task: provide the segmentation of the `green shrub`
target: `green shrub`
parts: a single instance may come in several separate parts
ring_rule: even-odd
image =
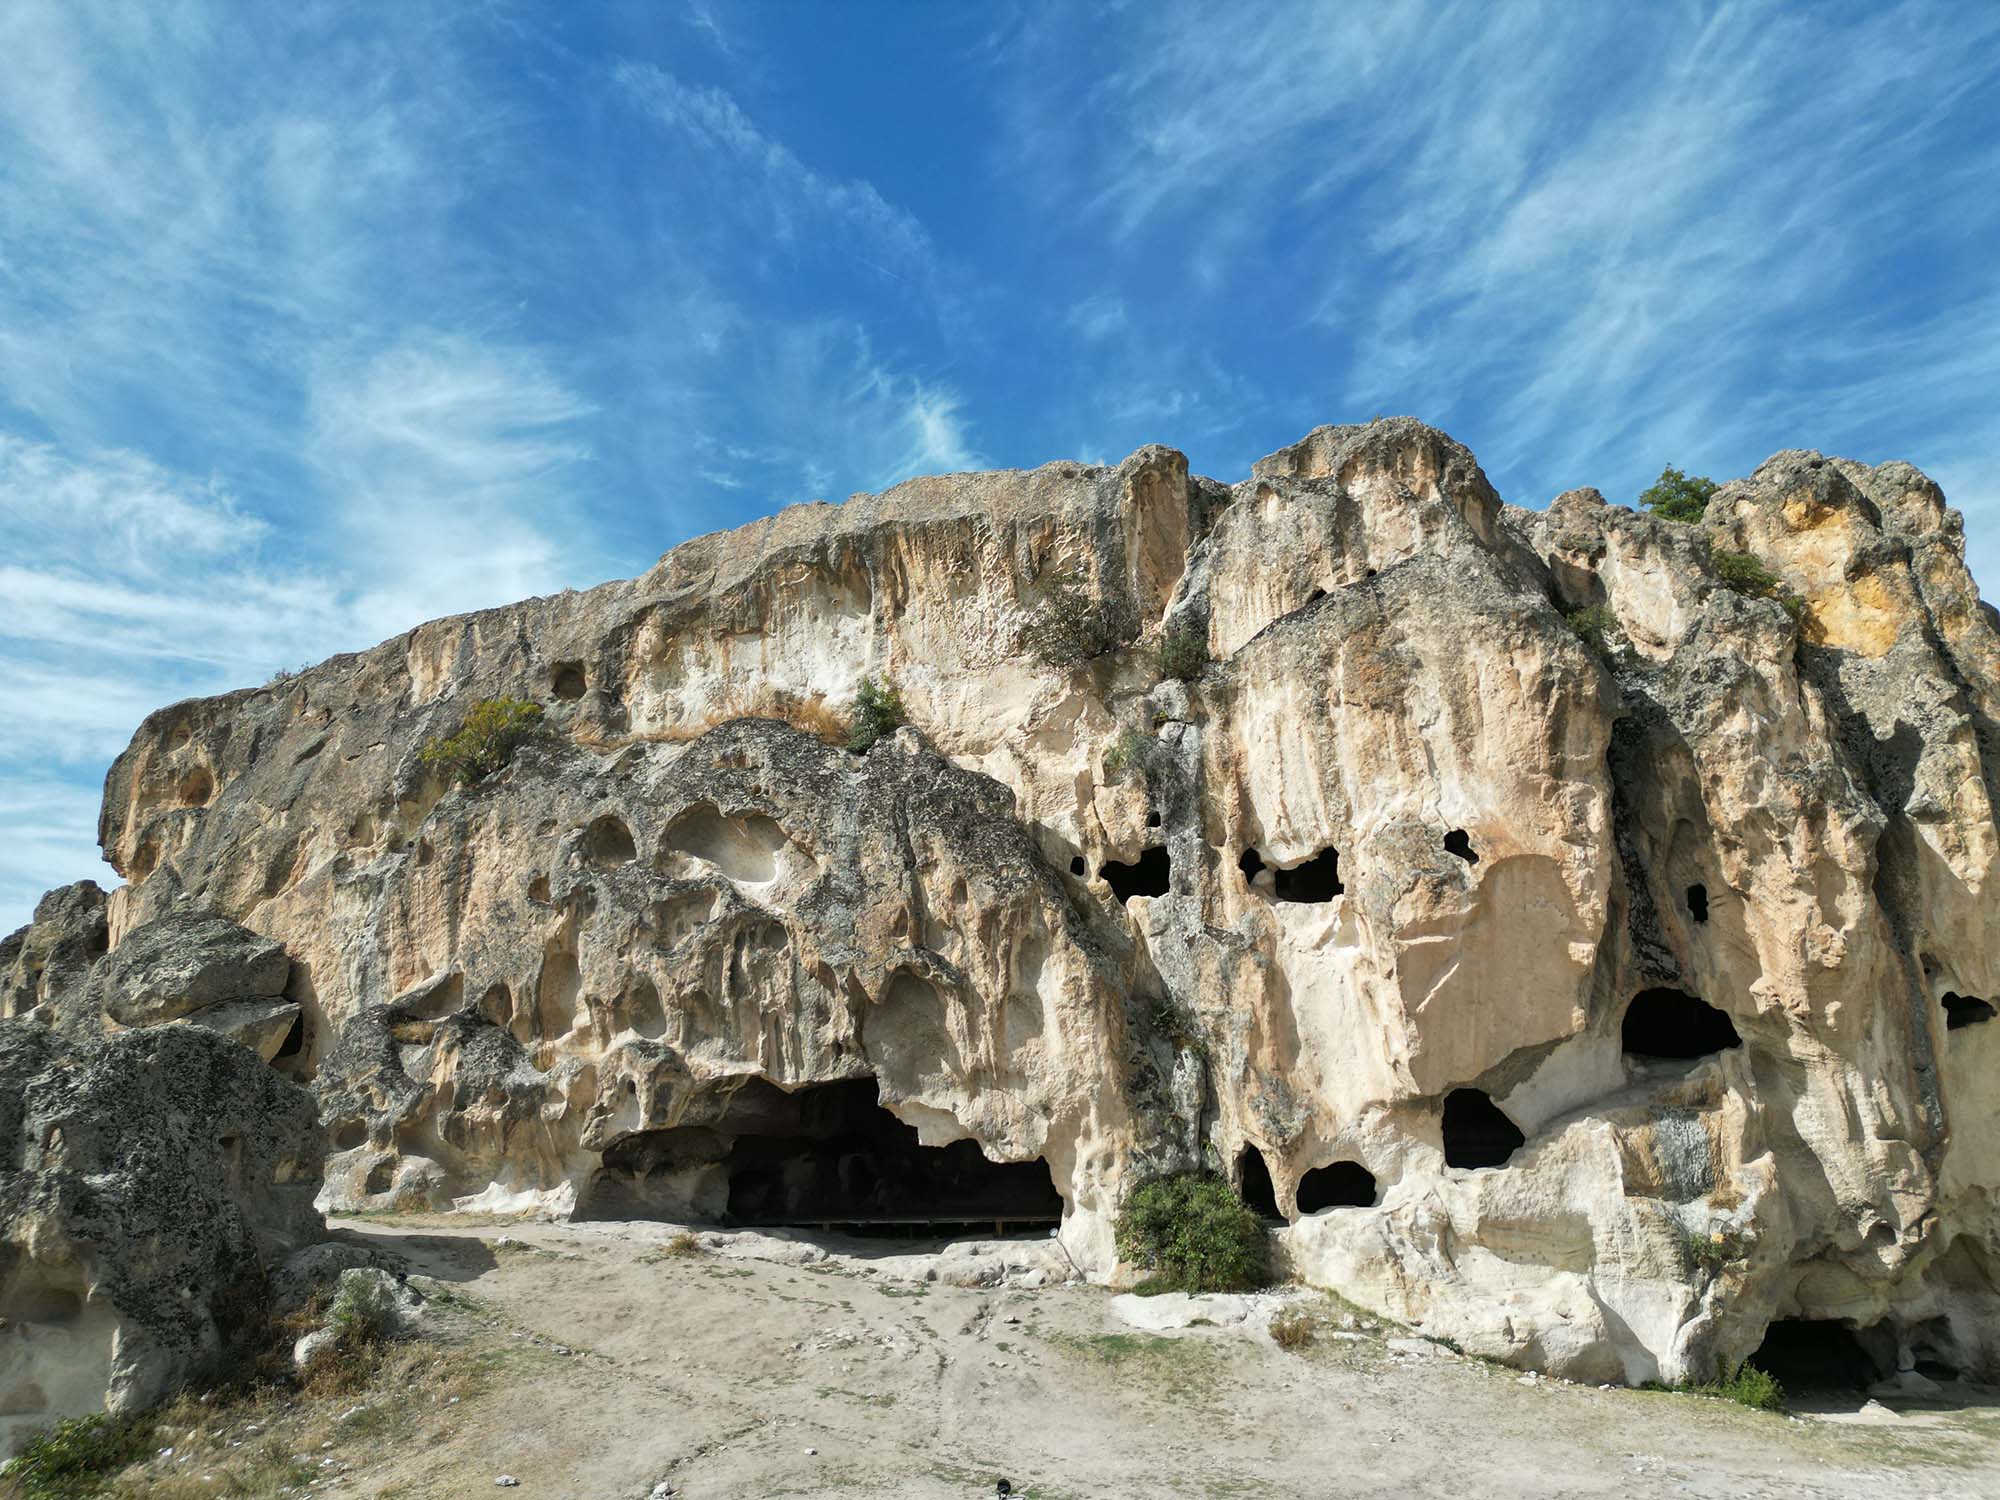
[[[1214,1173],[1181,1173],[1155,1178],[1135,1188],[1126,1199],[1115,1230],[1120,1257],[1153,1271],[1152,1282],[1188,1292],[1245,1291],[1268,1283],[1268,1235],[1259,1217],[1240,1201],[1224,1179]]]
[[[878,685],[872,678],[864,678],[858,687],[846,747],[852,753],[864,753],[882,738],[893,733],[908,721],[900,697],[894,687]]]
[[[1168,631],[1163,636],[1159,650],[1159,668],[1165,676],[1188,682],[1198,680],[1210,660],[1205,632],[1193,627],[1184,627]]]
[[[1106,776],[1115,780],[1131,768],[1143,766],[1148,746],[1147,738],[1134,729],[1129,728],[1120,732],[1103,756],[1103,769]]]
[[[1731,590],[1748,597],[1769,599],[1780,603],[1796,622],[1803,612],[1803,600],[1784,589],[1779,578],[1753,556],[1712,547],[1710,559],[1720,581]]]
[[[1647,1388],[1728,1400],[1756,1410],[1777,1411],[1784,1409],[1784,1393],[1781,1383],[1773,1376],[1745,1362],[1730,1372],[1714,1380],[1682,1383],[1670,1386],[1655,1384]]]
[[[397,1318],[393,1294],[380,1278],[373,1276],[344,1276],[328,1313],[328,1321],[338,1332],[342,1343],[363,1346],[380,1342],[390,1336],[396,1326]]]
[[[1046,586],[1045,597],[1024,635],[1027,646],[1045,665],[1068,670],[1121,648],[1137,635],[1137,627],[1128,610],[1094,597],[1077,574],[1061,572]]]
[[[468,710],[457,733],[425,745],[419,755],[423,763],[436,767],[461,784],[471,785],[505,767],[517,749],[541,731],[543,711],[539,704],[512,697],[478,701]]]
[[[1750,1251],[1751,1241],[1737,1231],[1704,1232],[1696,1230],[1683,1230],[1681,1240],[1683,1254],[1691,1268],[1715,1275],[1733,1261],[1744,1259]]]
[[[1714,481],[1705,477],[1690,477],[1674,467],[1664,467],[1658,481],[1639,496],[1640,505],[1656,515],[1672,521],[1691,523],[1701,520],[1709,500],[1719,487]]]
[[[8,1493],[16,1493],[24,1500],[79,1500],[97,1494],[122,1469],[146,1456],[153,1446],[154,1428],[150,1421],[116,1418],[100,1413],[60,1421],[36,1433],[4,1472]]]
[[[1567,613],[1564,618],[1571,629],[1593,653],[1602,656],[1607,655],[1610,634],[1619,628],[1616,615],[1605,605],[1590,605]]]

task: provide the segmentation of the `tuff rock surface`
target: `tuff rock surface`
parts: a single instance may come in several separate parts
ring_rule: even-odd
[[[239,1046],[198,1027],[158,1026],[97,1040],[18,1020],[0,1022],[0,1456],[10,1452],[19,1435],[56,1417],[103,1408],[116,1413],[145,1408],[185,1381],[225,1364],[265,1306],[266,1270],[324,1231],[314,1204],[322,1146],[313,1097]]]
[[[109,898],[115,945],[176,911],[215,912],[283,944],[303,1037],[283,1066],[313,1080],[333,1142],[328,1201],[340,1206],[540,1203],[589,1215],[742,1216],[768,1202],[898,1207],[855,1135],[857,1085],[954,1165],[926,1186],[947,1204],[980,1160],[1048,1171],[1068,1256],[1094,1276],[1117,1273],[1110,1229],[1121,1192],[1151,1171],[1213,1162],[1286,1221],[1276,1240],[1297,1274],[1473,1351],[1591,1381],[1702,1378],[1754,1351],[1774,1318],[1839,1320],[1891,1371],[1924,1358],[1991,1373],[2000,1359],[1994,1207],[2000,955],[1994,744],[2000,634],[1964,567],[1961,522],[1918,471],[1785,452],[1716,495],[1699,526],[1664,522],[1574,490],[1539,513],[1503,505],[1466,449],[1416,421],[1321,428],[1227,487],[1153,446],[1117,465],[928,478],[685,543],[640,578],[442,621],[271,685],[155,712],[108,776],[99,837],[126,884]],[[482,785],[450,787],[418,754],[481,698],[537,700],[550,732]],[[899,690],[911,726],[859,756],[836,748],[858,686],[870,676]],[[1036,654],[1053,613],[1089,616],[1094,657],[1056,666]],[[1794,602],[1725,586],[1710,549],[1755,555]],[[1204,641],[1210,662],[1188,682],[1161,674],[1166,639]],[[838,1163],[786,1161],[782,1143],[843,1133]]]
[[[105,956],[109,945],[106,893],[92,881],[83,881],[47,892],[38,903],[31,924],[0,940],[0,1019],[26,1018],[49,1024],[71,1024],[80,1013],[82,995],[97,962]]]

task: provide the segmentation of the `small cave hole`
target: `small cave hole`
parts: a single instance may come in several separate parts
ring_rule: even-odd
[[[1136,863],[1106,861],[1098,872],[1110,885],[1117,899],[1122,902],[1137,896],[1159,897],[1167,894],[1170,888],[1172,871],[1169,851],[1165,845],[1152,845],[1144,850]]]
[[[1300,1181],[1297,1191],[1297,1208],[1302,1215],[1339,1207],[1373,1207],[1377,1200],[1377,1183],[1373,1173],[1356,1161],[1342,1161],[1308,1171]]]
[[[1470,865],[1477,864],[1480,856],[1473,850],[1467,831],[1460,829],[1453,829],[1446,834],[1443,841],[1444,849]]]
[[[1086,877],[1088,869],[1087,863],[1082,855],[1076,855],[1070,860],[1069,871],[1072,876],[1080,879]]]
[[[182,806],[194,808],[205,807],[214,796],[214,778],[206,768],[196,767],[183,776],[177,790],[178,800]]]
[[[1156,810],[1149,813],[1147,821],[1148,829],[1161,827],[1161,816]]]
[[[303,1011],[293,1019],[274,1057],[274,1060],[295,1057],[304,1052],[305,1026]]]
[[[360,1121],[349,1121],[340,1126],[333,1136],[333,1145],[335,1150],[343,1152],[353,1150],[361,1146],[367,1139],[366,1125]]]
[[[551,690],[556,699],[567,701],[578,700],[584,696],[588,684],[582,663],[571,661],[556,664],[552,669]]]
[[[1283,1221],[1278,1207],[1274,1186],[1262,1153],[1255,1146],[1245,1145],[1238,1157],[1239,1194],[1245,1206],[1266,1220]]]
[[[637,848],[630,830],[621,819],[608,814],[598,818],[589,827],[584,838],[584,851],[587,861],[597,870],[609,870],[637,860]]]
[[[1472,1088],[1453,1089],[1444,1100],[1442,1119],[1443,1148],[1447,1167],[1477,1169],[1503,1166],[1526,1141],[1520,1129],[1498,1108],[1484,1091]]]
[[[1238,867],[1247,884],[1254,883],[1255,879],[1265,868],[1263,860],[1256,849],[1250,848],[1244,851],[1238,862]]]
[[[1707,923],[1709,916],[1708,896],[1704,884],[1696,883],[1688,886],[1686,892],[1686,905],[1691,920],[1696,923]]]
[[[1942,996],[1942,1004],[1945,1011],[1947,1030],[1955,1030],[1990,1021],[1995,1015],[1995,1006],[1982,998],[1947,992]]]
[[[528,898],[532,901],[545,904],[551,902],[551,890],[549,878],[546,874],[536,874],[529,882],[527,890]]]
[[[1879,1377],[1877,1364],[1852,1329],[1837,1321],[1798,1318],[1774,1320],[1768,1327],[1763,1342],[1746,1363],[1776,1378],[1787,1393],[1863,1391]]]
[[[1310,592],[1305,601],[1307,606],[1327,597],[1327,591],[1323,588],[1315,588]]]
[[[1326,903],[1343,894],[1344,887],[1338,876],[1338,851],[1330,847],[1291,869],[1279,869],[1274,872],[1274,896],[1280,901],[1309,904]]]
[[[1740,1046],[1742,1041],[1730,1017],[1722,1010],[1684,992],[1668,988],[1654,988],[1640,992],[1628,1006],[1622,1026],[1622,1050],[1630,1056],[1651,1059],[1692,1060]]]

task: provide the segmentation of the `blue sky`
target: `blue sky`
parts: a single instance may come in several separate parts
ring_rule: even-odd
[[[1534,505],[1579,484],[1627,501],[1668,461],[1724,479],[1785,446],[1920,463],[1967,514],[1976,571],[2000,573],[2000,4],[1115,4],[528,4],[8,0],[0,9],[0,772],[0,933],[23,921],[43,887],[92,874],[102,772],[150,708],[374,642],[431,616],[637,572],[676,541],[801,500],[878,489],[916,472],[1117,457],[1158,440],[1224,480],[1317,423],[1410,412],[1468,442],[1508,500]]]

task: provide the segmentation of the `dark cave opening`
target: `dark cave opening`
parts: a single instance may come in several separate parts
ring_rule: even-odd
[[[1472,848],[1468,833],[1462,829],[1453,829],[1446,834],[1443,841],[1444,849],[1470,865],[1478,863],[1479,856]]]
[[[574,701],[583,697],[587,687],[586,675],[580,662],[556,663],[552,668],[551,691],[556,698],[566,701]]]
[[[1279,869],[1274,872],[1274,894],[1278,900],[1299,903],[1325,903],[1342,894],[1344,888],[1338,876],[1338,851],[1330,847],[1291,869]]]
[[[303,1009],[294,1018],[274,1056],[274,1060],[296,1057],[304,1051],[305,1027]]]
[[[1692,1060],[1740,1046],[1742,1040],[1727,1013],[1691,995],[1669,988],[1653,988],[1640,992],[1629,1004],[1622,1025],[1622,1049],[1630,1056],[1653,1059]]]
[[[1995,1007],[1989,1002],[1978,997],[1946,992],[1941,999],[1946,1015],[1946,1026],[1949,1031],[1989,1021],[1995,1016]]]
[[[1270,868],[1273,877],[1271,892],[1274,899],[1298,904],[1318,904],[1328,902],[1344,893],[1344,886],[1338,875],[1338,850],[1330,846],[1309,859],[1289,869],[1269,867],[1255,848],[1246,849],[1237,862],[1247,884],[1253,885],[1258,875]]]
[[[1011,1227],[1046,1227],[1060,1223],[1063,1205],[1043,1161],[991,1162],[969,1138],[938,1147],[922,1146],[917,1132],[880,1105],[874,1079],[809,1086],[789,1093],[761,1083],[752,1104],[764,1117],[742,1121],[753,1128],[731,1134],[727,1117],[714,1128],[727,1137],[727,1219],[748,1225],[827,1224],[886,1227],[990,1222]]]
[[[1245,1145],[1239,1155],[1239,1195],[1246,1206],[1265,1220],[1282,1222],[1283,1217],[1278,1208],[1274,1186],[1262,1154],[1255,1146]]]
[[[1081,878],[1087,875],[1088,867],[1083,855],[1072,856],[1069,866],[1070,872],[1073,877]]]
[[[1373,1207],[1377,1200],[1377,1184],[1374,1175],[1357,1161],[1341,1161],[1309,1171],[1301,1178],[1296,1195],[1298,1211],[1303,1215],[1339,1207]]]
[[[1447,1167],[1479,1169],[1503,1166],[1525,1142],[1525,1136],[1484,1091],[1471,1088],[1453,1089],[1444,1099],[1442,1118],[1443,1145]]]
[[[1809,1392],[1863,1391],[1881,1375],[1875,1361],[1851,1329],[1836,1320],[1780,1319],[1769,1324],[1763,1342],[1747,1363],[1777,1379],[1789,1396]]]
[[[1108,861],[1101,865],[1099,873],[1110,885],[1117,899],[1122,902],[1136,896],[1160,897],[1168,893],[1171,881],[1171,859],[1166,845],[1153,845],[1145,849],[1136,863]]]
[[[1709,917],[1708,898],[1705,886],[1699,882],[1688,886],[1685,894],[1687,907],[1691,920],[1697,923],[1706,923]]]

